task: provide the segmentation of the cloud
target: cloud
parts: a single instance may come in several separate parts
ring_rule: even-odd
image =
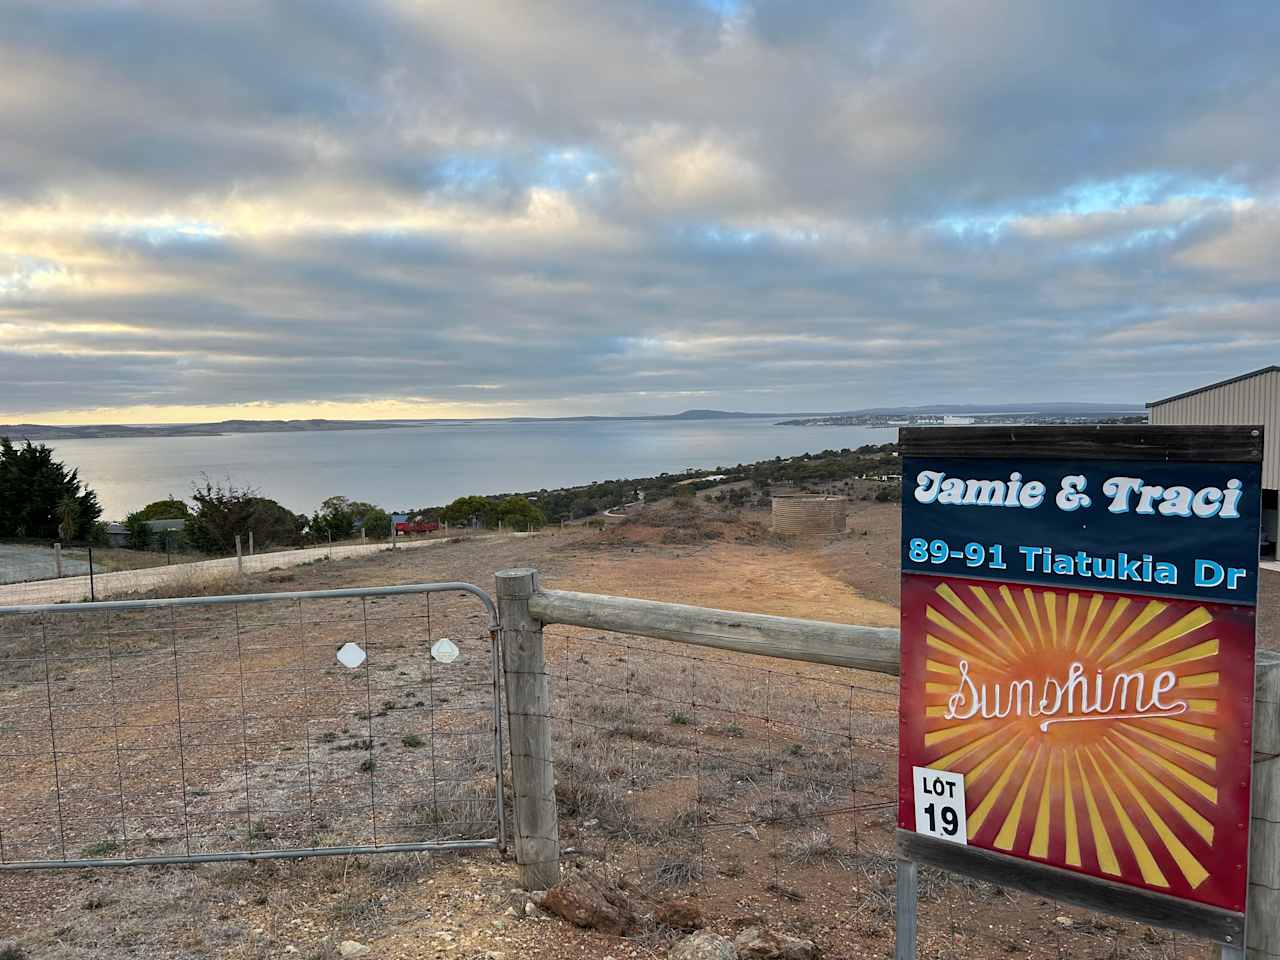
[[[1280,131],[1264,121],[1280,100],[1280,77],[1272,67],[1280,14],[1272,4],[1082,3],[1068,7],[782,0],[423,4],[406,2],[169,4],[0,1],[0,420],[166,418],[254,404],[253,410],[451,411],[458,415],[676,410],[688,405],[817,409],[900,402],[1152,398],[1248,368],[1280,352],[1275,249],[1280,236]]]

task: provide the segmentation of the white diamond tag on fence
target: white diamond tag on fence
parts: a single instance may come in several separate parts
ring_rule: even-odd
[[[454,662],[460,654],[460,650],[454,642],[447,638],[441,638],[431,647],[431,654],[433,658],[442,663],[447,664]]]
[[[361,666],[367,658],[365,651],[354,642],[347,642],[337,652],[336,657],[339,663],[348,668],[353,670]]]

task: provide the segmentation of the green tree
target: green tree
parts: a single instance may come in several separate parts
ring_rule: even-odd
[[[363,529],[368,537],[379,539],[385,538],[391,535],[393,526],[390,515],[386,511],[374,504],[361,501],[348,501],[347,508],[352,515],[355,530]]]
[[[192,512],[186,503],[171,496],[163,500],[154,501],[143,508],[128,515],[124,521],[128,532],[128,547],[139,550],[147,550],[155,538],[146,522],[156,520],[179,520],[190,521]]]
[[[186,520],[191,517],[191,510],[185,501],[176,499],[171,496],[163,500],[154,501],[130,516],[136,516],[142,521],[161,520],[172,520],[179,519]]]
[[[366,536],[372,539],[385,539],[391,536],[393,529],[393,522],[390,514],[378,507],[373,507],[362,514],[360,521]]]
[[[128,533],[128,547],[135,550],[145,550],[149,547],[151,540],[151,531],[142,515],[142,511],[138,511],[128,515],[125,522]]]
[[[496,505],[498,518],[505,526],[515,529],[532,529],[541,527],[546,522],[541,510],[529,501],[527,497],[517,496],[509,496]]]
[[[341,496],[335,496],[325,499],[309,523],[309,530],[314,539],[325,540],[331,535],[336,540],[349,538],[362,529],[369,538],[384,539],[390,536],[394,528],[390,514],[376,505],[361,501],[353,501]]]
[[[195,507],[194,514],[186,525],[187,538],[194,548],[203,552],[226,555],[234,551],[236,535],[246,536],[252,530],[257,548],[300,544],[307,519],[304,515],[296,515],[276,501],[258,496],[257,491],[247,487],[237,488],[228,481],[225,486],[205,478],[203,486],[196,485],[192,497]]]
[[[332,496],[323,501],[319,510],[314,513],[308,525],[310,535],[317,540],[348,540],[353,534],[356,523],[356,518],[352,502],[341,496]]]
[[[7,438],[0,438],[0,536],[31,537],[73,541],[87,539],[102,512],[96,493],[79,481],[77,469],[68,469],[62,462],[53,459],[53,450],[43,444],[37,445],[27,441],[17,447]]]
[[[497,515],[496,505],[492,501],[480,496],[472,495],[458,498],[441,511],[441,518],[453,526],[470,526],[475,518],[484,527],[496,525]]]

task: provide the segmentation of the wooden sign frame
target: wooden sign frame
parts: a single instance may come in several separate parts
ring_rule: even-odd
[[[904,864],[899,886],[899,958],[914,955],[914,864],[921,863],[1091,909],[1211,939],[1238,949],[1245,941],[1254,640],[1260,471],[1263,446],[1262,427],[1021,426],[1013,427],[901,428],[899,437],[903,469],[903,628],[899,848]],[[1025,659],[1061,664],[1058,680],[1046,681],[1038,708],[1060,738],[1065,730],[1108,731],[1110,746],[1127,745],[1160,763],[1159,752],[1143,745],[1152,718],[1175,716],[1159,707],[1221,712],[1195,729],[1215,731],[1201,760],[1213,755],[1221,776],[1211,783],[1217,819],[1210,823],[1203,800],[1188,802],[1135,762],[1132,768],[1090,744],[1086,767],[1049,760],[1068,741],[1034,737],[1034,760],[1011,772],[1023,781],[1016,810],[1005,815],[1001,843],[992,843],[991,810],[964,799],[962,775],[960,801],[946,799],[948,771],[928,766],[942,750],[922,751],[924,729],[937,739],[943,715],[955,723],[971,691],[975,714],[979,686],[966,685],[971,662],[989,655],[985,642],[1015,646],[1025,629]],[[1081,716],[1083,699],[1050,718],[1050,692],[1056,690],[1061,708],[1067,676],[1098,675],[1098,691],[1111,680],[1102,667],[1070,647],[1066,638],[1081,636],[1085,607],[1121,607],[1097,640],[1123,660],[1155,671],[1164,661],[1143,655],[1142,650],[1174,648],[1167,638],[1185,634],[1204,647],[1210,634],[1231,651],[1233,669],[1212,672],[1215,699],[1169,696],[1174,684],[1209,684],[1207,672],[1166,678],[1164,699],[1148,690],[1144,715],[1113,735],[1124,716],[1095,705],[1098,716]],[[1105,871],[1087,817],[1097,835],[1111,777],[1120,796],[1110,800],[1138,856],[1108,851]],[[1160,512],[1160,495],[1113,484],[1114,498],[1103,495],[1104,480],[1140,475],[1139,462],[1153,476],[1167,476],[1170,505]],[[1000,479],[997,485],[970,486],[966,502],[952,486],[949,510],[936,503],[940,478],[923,478],[922,466],[943,474]],[[1069,558],[1110,549],[1148,557],[1103,568],[1055,558],[1049,544]],[[1245,478],[1230,506],[1244,511],[1239,524],[1212,523],[1214,507],[1235,475]],[[1002,589],[1010,631],[1000,631],[1001,610],[959,609],[965,587],[985,602]],[[1089,849],[1047,836],[1051,802]],[[922,595],[935,589],[953,600],[952,620],[923,606]],[[1209,484],[1221,477],[1222,488],[1202,496],[1191,514],[1192,491],[1183,494],[1183,477]],[[1086,782],[1092,776],[1100,798],[1080,795],[1070,779],[1077,768]],[[1148,851],[1139,830],[1158,831],[1166,846]],[[1023,710],[1022,690],[1016,683],[1004,689]],[[1132,820],[1121,810],[1126,788],[1136,811]],[[1017,485],[1041,483],[1019,504]],[[1118,516],[1124,507],[1145,507],[1145,517]],[[921,791],[936,791],[937,803],[921,806]],[[1183,845],[1173,827],[1200,834]],[[1202,556],[1224,568],[1220,581],[1213,566],[1198,567]],[[993,731],[990,743],[1008,744],[1010,737]],[[1158,632],[1149,640],[1140,631],[1149,621]],[[1153,801],[1139,800],[1145,776]],[[1010,756],[1031,749],[1009,743]],[[921,541],[934,547],[923,563]],[[1128,583],[1115,580],[1121,570],[1133,575]],[[992,557],[988,549],[999,542],[1004,553]],[[910,898],[911,916],[904,916],[903,896]],[[1219,624],[1203,611],[1223,611]],[[982,686],[983,710],[986,718],[988,686]],[[961,678],[950,698],[943,688]],[[971,840],[941,839],[961,832]],[[932,485],[915,499],[920,482]],[[1101,570],[1112,578],[1090,580]],[[927,823],[915,814],[928,809]]]

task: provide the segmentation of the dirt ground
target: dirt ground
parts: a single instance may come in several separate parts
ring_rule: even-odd
[[[625,878],[641,907],[681,894],[698,898],[711,928],[729,934],[755,920],[813,940],[831,957],[891,957],[896,698],[893,678],[678,649],[673,645],[557,628],[547,632],[563,836],[569,862],[603,864]],[[334,958],[344,939],[368,944],[373,958],[632,958],[664,956],[671,933],[650,924],[630,940],[600,935],[527,910],[512,864],[484,852],[466,855],[393,855],[131,869],[0,874],[0,958]],[[702,511],[692,523],[642,517],[598,531],[583,528],[310,566],[256,577],[249,590],[287,591],[463,579],[491,589],[495,569],[534,566],[546,586],[869,625],[897,625],[897,507],[856,501],[846,536],[801,543],[779,541],[756,518]],[[921,924],[921,957],[1060,957],[1197,958],[1211,955],[1205,944],[979,884],[925,872]],[[1266,574],[1259,614],[1263,645],[1280,648],[1280,575]],[[385,682],[409,692],[428,682],[405,648]],[[282,816],[262,833],[283,843],[308,824]],[[393,736],[378,745],[394,763],[422,762]],[[433,626],[462,638],[475,623],[458,611]],[[413,721],[412,698],[398,695],[387,723]],[[342,746],[361,733],[337,724],[330,745]],[[412,647],[411,627],[398,627],[388,642]],[[332,764],[356,763],[361,752],[329,754]],[[336,636],[325,635],[316,647],[332,651]]]

